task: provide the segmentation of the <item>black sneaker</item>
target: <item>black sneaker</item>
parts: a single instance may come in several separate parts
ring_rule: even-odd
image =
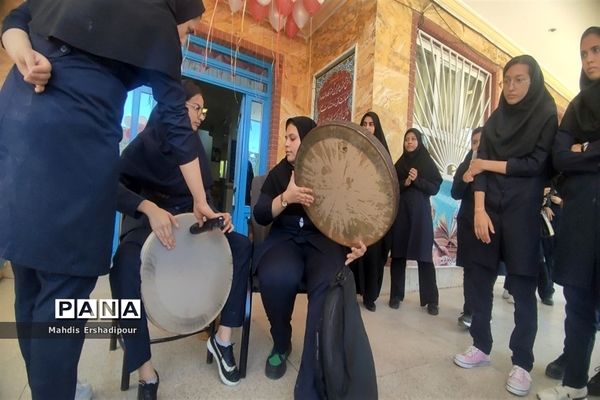
[[[439,313],[439,308],[437,304],[429,303],[431,304],[427,304],[427,311],[430,315],[435,316],[437,316]]]
[[[207,342],[207,347],[208,349],[217,361],[219,374],[221,381],[228,386],[233,386],[239,383],[241,376],[236,364],[233,352],[233,344],[226,346],[222,346],[218,344],[214,335],[209,338]]]
[[[137,400],[157,400],[157,393],[159,385],[159,376],[157,371],[155,371],[158,380],[154,383],[147,383],[141,379],[138,384]]]
[[[472,323],[472,316],[469,314],[462,313],[458,318],[458,325],[468,330],[470,327]]]
[[[398,309],[400,305],[400,299],[395,297],[391,297],[389,301],[389,307],[393,309]]]
[[[600,396],[600,367],[596,367],[595,370],[597,372],[589,381],[587,385],[588,393],[588,395],[593,396]]]
[[[563,353],[555,360],[548,364],[545,370],[545,375],[553,379],[562,380],[564,375],[565,364],[564,353]]]
[[[553,298],[551,296],[549,297],[541,298],[541,302],[545,305],[549,306],[553,306],[554,304]]]
[[[265,374],[269,379],[276,380],[281,378],[286,372],[287,367],[286,362],[288,357],[291,352],[291,343],[287,352],[283,354],[275,353],[273,349],[267,359],[265,369]]]
[[[363,303],[365,307],[368,311],[375,312],[376,310],[376,305],[374,302],[370,301],[368,301],[364,300]]]

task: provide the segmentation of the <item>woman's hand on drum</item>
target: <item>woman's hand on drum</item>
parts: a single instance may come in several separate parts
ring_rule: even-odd
[[[349,265],[351,263],[355,260],[363,256],[365,253],[367,249],[363,242],[359,240],[358,247],[351,247],[351,252],[347,254],[347,259],[346,257],[345,265]]]
[[[207,203],[206,199],[198,200],[194,197],[194,205],[193,212],[200,226],[202,226],[205,219],[211,219],[215,218],[219,216]]]
[[[297,203],[306,206],[310,206],[314,201],[312,189],[304,187],[300,187],[296,185],[294,171],[292,171],[292,174],[286,190],[284,193],[284,198],[289,204],[293,203]]]
[[[494,226],[489,216],[483,207],[482,209],[476,209],[474,215],[474,229],[476,237],[484,243],[489,244],[491,241],[490,233],[495,234]]]
[[[169,250],[175,248],[175,240],[172,229],[172,226],[179,227],[178,222],[172,214],[165,210],[159,207],[155,203],[145,200],[138,206],[138,210],[147,216],[152,230],[163,246]]]
[[[216,213],[217,217],[223,217],[224,219],[223,228],[220,230],[224,233],[228,233],[233,231],[234,229],[232,222],[231,214],[229,213]]]

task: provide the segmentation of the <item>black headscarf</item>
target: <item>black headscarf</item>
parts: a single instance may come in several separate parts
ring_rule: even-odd
[[[560,125],[560,129],[573,135],[578,143],[591,142],[600,139],[600,79],[593,81],[589,79],[582,68],[580,79],[580,92],[570,103],[564,115]],[[593,26],[587,29],[583,34],[581,40],[590,34],[594,34],[600,37],[600,27]]]
[[[369,116],[373,120],[375,128],[374,135],[381,143],[389,154],[389,149],[378,115],[372,111],[368,111],[362,118],[360,123],[361,127],[366,117]]]
[[[294,166],[287,161],[287,158],[284,157],[270,172],[262,188],[262,192],[274,198],[281,193],[283,193],[288,186]],[[297,117],[289,118],[286,122],[286,128],[291,124],[297,128],[301,142],[307,134],[317,125],[311,118],[303,116],[299,116]],[[289,207],[297,206],[301,208],[300,204],[293,204]]]
[[[404,137],[405,139],[407,134],[412,133],[416,136],[418,143],[417,149],[409,153],[405,148],[402,155],[395,165],[396,171],[402,188],[402,183],[407,179],[410,168],[415,168],[418,172],[418,177],[419,177],[432,182],[441,181],[441,176],[435,164],[428,151],[423,144],[422,132],[415,128],[411,128],[406,131]]]
[[[529,68],[530,87],[524,98],[516,104],[510,105],[502,94],[498,108],[492,114],[484,126],[482,138],[482,146],[490,159],[495,160],[507,160],[514,157],[522,157],[532,152],[538,144],[549,150],[554,136],[540,137],[546,123],[552,118],[557,118],[557,114],[555,102],[545,87],[543,74],[538,64],[534,58],[528,55],[521,55],[510,60],[504,68],[502,75],[506,75],[509,68],[516,64],[526,64]]]
[[[177,25],[201,15],[205,10],[202,0],[55,0],[29,0],[22,6],[29,9],[31,13],[30,31],[45,37],[54,37],[74,47],[95,55],[147,69],[160,71],[176,79],[180,78],[181,50],[177,29]]]

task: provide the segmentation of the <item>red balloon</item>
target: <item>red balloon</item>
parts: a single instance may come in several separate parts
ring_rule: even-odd
[[[250,14],[259,22],[265,19],[269,14],[269,5],[263,6],[259,4],[256,0],[247,0],[247,9]]]
[[[292,12],[293,8],[293,4],[292,0],[276,0],[276,6],[279,13],[281,15],[285,17],[289,15]]]
[[[287,18],[286,24],[285,27],[285,32],[287,36],[291,38],[295,37],[298,32],[299,32],[299,28],[293,18]]]
[[[315,14],[318,11],[322,4],[323,4],[324,0],[303,0],[303,3],[304,7],[311,16]]]

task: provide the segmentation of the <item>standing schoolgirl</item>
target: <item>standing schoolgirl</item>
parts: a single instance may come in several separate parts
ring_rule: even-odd
[[[501,259],[505,262],[507,269],[508,290],[515,299],[515,326],[510,341],[513,367],[505,387],[512,394],[523,396],[529,392],[531,381],[529,373],[533,367],[533,346],[537,330],[537,303],[535,295],[539,265],[538,261],[540,238],[540,207],[543,197],[543,189],[548,177],[549,157],[557,126],[556,105],[545,87],[542,71],[533,56],[523,55],[511,59],[503,69],[503,88],[499,106],[492,114],[484,127],[478,158],[471,162],[470,171],[474,178],[474,222],[475,234],[478,239],[471,251],[471,271],[474,313],[470,332],[473,338],[473,345],[464,353],[454,356],[454,362],[465,369],[489,364],[492,341],[490,325],[494,284],[498,274],[498,266]]]
[[[391,243],[391,230],[379,241],[369,246],[364,256],[351,265],[355,276],[358,292],[363,296],[363,303],[366,309],[373,312],[377,309],[375,302],[379,296],[381,289],[383,279],[384,267],[388,257]],[[365,127],[369,132],[377,138],[389,154],[389,150],[381,124],[378,116],[375,112],[369,111],[361,118],[361,126]]]
[[[390,307],[397,309],[400,302],[404,299],[406,264],[407,259],[417,260],[418,264],[420,299],[421,306],[427,306],[428,313],[432,315],[438,315],[439,294],[436,281],[436,277],[432,254],[433,240],[433,228],[430,198],[438,192],[442,182],[442,178],[433,160],[423,144],[422,133],[414,127],[405,132],[404,141],[404,153],[395,165],[400,187],[400,202],[397,216],[392,229],[392,249]]]
[[[543,400],[586,398],[588,391],[587,384],[590,361],[596,334],[596,315],[600,302],[600,111],[600,26],[589,27],[583,34],[580,43],[582,70],[580,81],[581,91],[571,102],[562,120],[553,150],[554,166],[565,176],[560,191],[563,202],[563,213],[559,230],[559,239],[556,244],[554,280],[562,286],[566,302],[564,357],[565,370],[562,385],[542,391],[537,395]]]

